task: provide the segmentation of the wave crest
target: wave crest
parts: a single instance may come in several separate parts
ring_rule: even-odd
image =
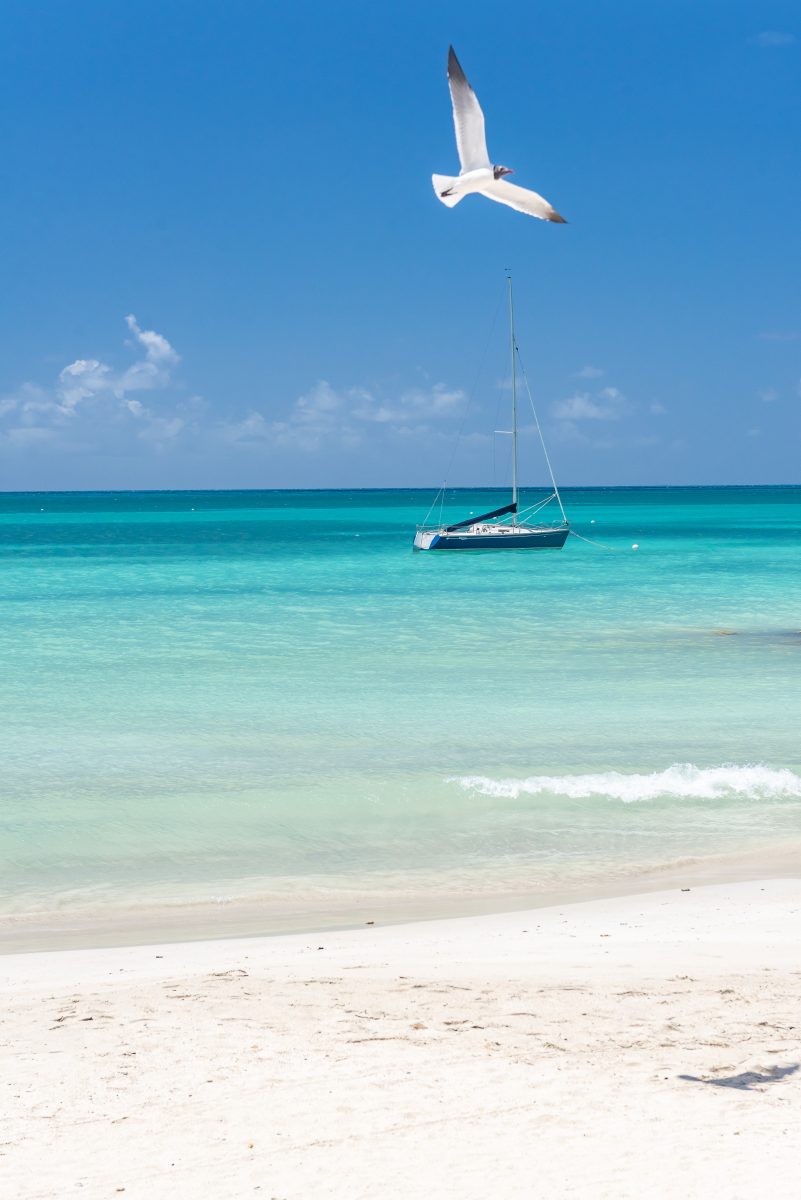
[[[448,778],[465,790],[492,797],[516,799],[524,794],[533,796],[545,793],[575,799],[598,796],[622,801],[626,803],[653,800],[666,797],[711,800],[739,797],[754,799],[772,799],[801,798],[801,778],[789,769],[776,769],[763,765],[724,765],[708,768],[700,768],[690,763],[675,763],[663,771],[646,774],[627,774],[615,771],[593,774],[553,776],[534,776],[523,779],[495,779],[484,776],[456,776]]]

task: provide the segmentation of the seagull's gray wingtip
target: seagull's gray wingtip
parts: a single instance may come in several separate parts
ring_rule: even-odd
[[[466,77],[452,45],[450,44],[448,58],[448,76],[457,80],[467,82]]]

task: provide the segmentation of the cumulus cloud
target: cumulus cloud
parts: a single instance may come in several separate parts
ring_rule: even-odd
[[[576,372],[576,378],[591,379],[602,377],[604,373],[604,370],[598,367],[590,365],[586,365]]]
[[[664,443],[661,433],[655,432],[652,419],[664,417],[669,410],[659,401],[637,402],[630,400],[618,387],[606,386],[594,392],[577,392],[565,399],[554,402],[550,407],[550,433],[557,441],[586,446],[605,451],[621,447],[650,448]]]
[[[19,397],[12,395],[8,395],[6,396],[0,397],[0,418],[16,410],[19,406]]]
[[[133,438],[159,452],[190,436],[194,445],[226,444],[233,449],[311,454],[330,448],[344,449],[424,432],[430,437],[464,412],[466,398],[463,391],[438,383],[412,387],[335,387],[323,378],[288,404],[260,406],[219,419],[208,414],[200,397],[187,397],[176,371],[181,358],[164,334],[141,327],[133,314],[124,318],[130,335],[125,343],[134,360],[120,364],[91,357],[76,358],[61,369],[49,388],[28,382],[0,399],[0,444],[31,447],[58,440],[63,451],[83,451],[101,446],[116,452]]]
[[[56,406],[64,416],[73,416],[80,403],[106,391],[113,391],[113,377],[110,367],[94,359],[88,360],[79,359],[63,368],[59,375],[58,401]]]
[[[401,389],[396,393],[388,394],[360,386],[337,390],[325,379],[295,400],[285,415],[279,419],[269,419],[261,412],[253,410],[243,419],[222,424],[221,437],[232,444],[270,446],[295,449],[308,454],[333,445],[352,449],[362,443],[370,434],[399,435],[430,430],[432,422],[442,422],[462,414],[466,398],[463,391],[438,383],[428,388]]]
[[[363,389],[356,393],[362,401],[351,411],[355,419],[402,426],[461,415],[465,403],[465,393],[458,389],[450,389],[439,383],[428,389],[412,389],[401,392],[395,399],[382,399]]]
[[[295,448],[305,452],[314,452],[326,445],[355,446],[360,439],[350,423],[343,398],[327,381],[321,380],[309,391],[298,398],[284,419],[270,422],[268,426],[269,440],[277,447]]]
[[[327,381],[322,380],[295,400],[285,415],[278,419],[270,419],[261,412],[253,409],[242,419],[222,423],[219,430],[222,440],[234,446],[257,446],[261,448],[294,449],[308,454],[330,445],[344,446],[357,444],[358,437],[349,421],[342,396],[335,391]]]
[[[154,331],[141,329],[133,315],[127,315],[125,321],[145,355],[121,371],[115,371],[111,366],[94,359],[78,359],[60,371],[58,392],[60,411],[70,417],[83,402],[104,396],[125,402],[131,392],[152,390],[167,387],[171,379],[171,370],[180,360],[179,356],[164,336]],[[145,416],[144,406],[138,403],[126,405],[134,415]]]
[[[220,423],[219,433],[222,440],[233,445],[254,445],[263,443],[269,435],[269,424],[261,413],[252,410],[247,416],[240,420]]]
[[[50,388],[28,382],[0,400],[0,417],[12,419],[0,435],[7,444],[28,445],[54,440],[60,431],[72,430],[91,422],[95,429],[101,424],[125,416],[136,421],[138,435],[157,444],[172,438],[186,425],[186,417],[174,412],[167,413],[149,406],[137,398],[137,393],[165,391],[174,387],[173,371],[181,358],[165,337],[154,330],[142,329],[132,314],[124,319],[134,339],[128,343],[139,356],[126,366],[117,368],[96,358],[78,358],[61,369]]]
[[[587,393],[577,393],[567,399],[555,402],[551,409],[552,416],[559,421],[615,421],[621,418],[626,408],[625,398],[617,388],[607,386],[594,395]]]
[[[151,364],[163,366],[172,366],[180,362],[180,357],[164,336],[154,331],[142,330],[133,314],[128,314],[125,319],[128,326],[141,346],[145,349],[146,359]]]

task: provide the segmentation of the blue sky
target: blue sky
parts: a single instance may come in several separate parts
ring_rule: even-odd
[[[519,338],[560,482],[567,484],[798,482],[801,451],[801,22],[797,2],[717,0],[468,3],[167,0],[5,0],[0,56],[3,266],[0,324],[0,488],[439,486],[462,426],[450,483],[487,484],[503,480],[505,447],[494,446],[492,429],[505,426],[503,270],[515,270]],[[490,154],[563,211],[570,224],[554,227],[472,196],[450,212],[433,195],[429,175],[458,170],[444,65],[451,40],[485,110]],[[524,476],[538,483],[543,469],[526,433],[522,452]]]

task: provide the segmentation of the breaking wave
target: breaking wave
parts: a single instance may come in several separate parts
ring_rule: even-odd
[[[515,799],[524,795],[536,796],[544,793],[574,799],[597,796],[619,800],[628,803],[671,797],[701,800],[712,800],[741,797],[751,799],[774,799],[801,798],[801,778],[789,769],[775,769],[762,765],[725,765],[703,769],[689,763],[676,763],[663,771],[646,774],[627,774],[615,771],[593,774],[553,776],[533,776],[523,779],[495,779],[484,776],[455,776],[447,779],[468,791],[492,797]]]

